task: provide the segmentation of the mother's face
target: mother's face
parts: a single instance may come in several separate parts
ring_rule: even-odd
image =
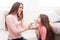
[[[18,12],[20,15],[21,11],[23,11],[23,5],[21,3],[18,9]]]

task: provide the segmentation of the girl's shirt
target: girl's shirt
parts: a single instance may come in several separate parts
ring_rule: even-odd
[[[46,36],[47,32],[46,27],[42,26],[38,26],[38,38],[41,38],[41,40],[46,40]]]

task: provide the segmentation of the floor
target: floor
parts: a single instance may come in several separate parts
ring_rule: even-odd
[[[7,40],[8,36],[7,38],[8,35],[8,32],[6,31],[0,30],[0,40]],[[38,39],[34,36],[33,38],[33,36],[27,37],[25,34],[24,38],[25,37],[29,40],[36,40]],[[58,35],[56,35],[55,38],[55,40],[60,40],[60,36]]]
[[[0,40],[7,40],[8,38],[8,31],[0,30]],[[32,35],[33,36],[25,35],[23,34],[26,39],[31,40],[37,40],[37,38],[36,37]],[[30,34],[31,34],[31,33],[30,32]],[[33,33],[32,32],[32,34],[33,34]],[[28,38],[28,36],[29,36],[29,37]]]

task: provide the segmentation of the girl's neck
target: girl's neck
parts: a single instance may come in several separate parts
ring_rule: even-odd
[[[43,24],[42,23],[38,24],[42,27],[43,27]]]

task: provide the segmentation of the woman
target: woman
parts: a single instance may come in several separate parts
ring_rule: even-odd
[[[23,4],[18,2],[15,2],[12,7],[9,13],[8,12],[8,16],[6,18],[6,22],[9,33],[8,38],[10,40],[27,40],[23,38],[21,33],[27,30],[28,29],[30,29],[24,25],[23,22]]]
[[[38,18],[39,19],[34,22],[37,22],[39,24],[38,27],[33,27],[33,23],[32,22],[29,26],[32,28],[30,29],[37,29],[38,31],[38,40],[54,40],[55,36],[52,28],[49,22],[49,19],[47,15],[41,14],[40,15]]]

